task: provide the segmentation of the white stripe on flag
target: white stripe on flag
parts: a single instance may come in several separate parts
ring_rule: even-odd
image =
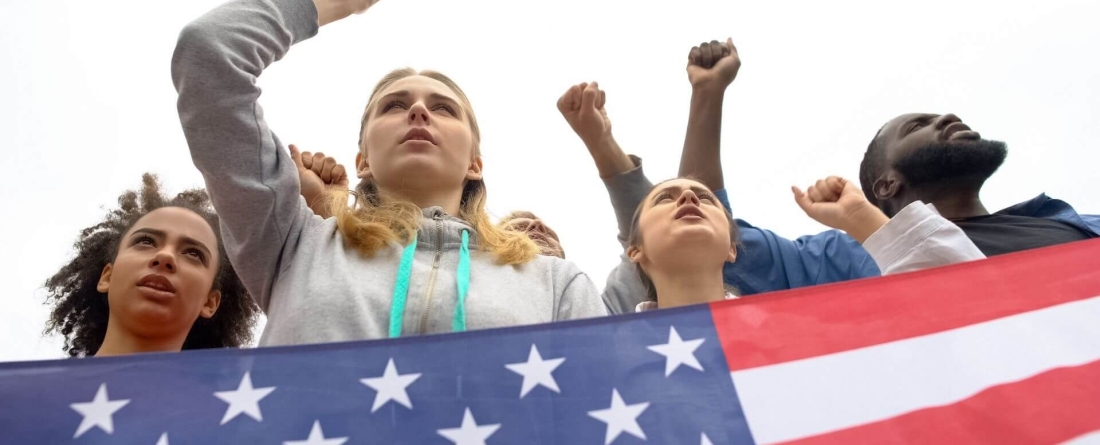
[[[1095,445],[1100,444],[1100,431],[1095,431],[1072,439],[1063,443],[1063,445]]]
[[[933,334],[791,362],[731,372],[749,427],[757,443],[773,443],[816,435],[889,418],[918,409],[949,404],[969,397],[991,386],[1023,379],[1056,367],[1080,365],[1100,358],[1100,296]]]

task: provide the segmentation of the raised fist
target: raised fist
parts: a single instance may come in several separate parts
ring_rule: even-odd
[[[599,89],[597,82],[577,84],[567,90],[557,103],[558,109],[573,130],[588,147],[594,147],[602,140],[611,135],[611,124],[605,108],[606,96],[605,92]]]
[[[724,91],[734,80],[739,70],[741,63],[737,50],[730,38],[726,42],[722,43],[716,40],[693,47],[689,53],[687,69],[689,80],[693,88],[707,88]]]
[[[860,188],[848,180],[835,176],[831,176],[818,181],[804,192],[796,187],[792,187],[795,201],[806,214],[815,220],[829,227],[845,231],[862,243],[869,236],[889,221],[883,212],[868,201]]]
[[[348,177],[344,166],[338,163],[334,158],[325,156],[324,153],[319,152],[315,154],[308,152],[300,152],[296,145],[290,143],[289,148],[292,159],[298,170],[301,186],[301,193],[307,203],[316,214],[323,217],[330,216],[327,208],[326,191],[331,188],[348,189]]]

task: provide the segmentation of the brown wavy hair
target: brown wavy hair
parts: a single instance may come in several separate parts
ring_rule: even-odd
[[[631,220],[630,231],[627,241],[627,246],[637,247],[641,246],[641,236],[639,228],[640,219],[642,211],[645,205],[646,199],[643,199],[637,208]],[[657,301],[657,291],[651,279],[644,271],[639,263],[635,263],[635,270],[645,289],[646,295],[648,301]],[[740,246],[740,236],[738,227],[731,213],[724,205],[720,205],[727,219],[729,226],[731,246],[735,247]],[[677,179],[687,179],[698,182],[698,180],[692,177],[685,177],[683,178],[674,178],[666,180],[656,184],[646,193],[645,197],[648,198],[649,194],[658,187],[667,182]],[[727,291],[734,295],[739,295],[740,293],[736,288],[728,284],[725,285]]]
[[[348,242],[364,255],[369,256],[390,242],[405,244],[411,242],[420,224],[422,213],[420,208],[408,201],[383,198],[372,178],[366,178],[356,186],[354,192],[335,190],[329,192],[331,196],[329,207],[340,231]],[[458,217],[471,225],[477,235],[479,248],[492,254],[499,264],[524,264],[539,255],[539,247],[525,235],[517,232],[503,230],[492,224],[486,210],[487,190],[483,180],[466,181],[462,192]],[[480,156],[480,131],[469,100],[463,91],[453,80],[441,73],[433,71],[417,71],[410,68],[405,68],[391,71],[379,81],[372,92],[362,117],[359,136],[359,148],[363,150],[366,125],[379,93],[397,80],[418,75],[437,80],[447,86],[455,93],[466,112],[467,122],[471,129],[473,138],[473,156]],[[354,203],[349,206],[349,193],[353,195]]]
[[[212,287],[221,291],[221,303],[212,318],[199,317],[191,329],[183,345],[182,350],[246,346],[252,339],[252,329],[256,321],[258,309],[231,265],[222,242],[217,215],[213,211],[208,194],[202,189],[188,190],[170,199],[163,194],[156,176],[145,173],[141,190],[124,192],[118,199],[119,208],[109,211],[105,219],[96,225],[83,229],[74,244],[77,255],[45,282],[47,293],[46,303],[53,306],[44,334],[61,334],[64,338],[63,351],[73,357],[92,356],[98,351],[105,337],[109,314],[109,304],[105,294],[96,290],[103,268],[115,259],[123,236],[144,216],[154,210],[165,207],[177,207],[191,210],[205,219],[216,234],[218,242],[219,268]]]

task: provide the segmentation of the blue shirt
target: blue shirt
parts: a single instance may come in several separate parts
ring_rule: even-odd
[[[735,287],[744,295],[878,276],[880,272],[874,261],[858,242],[840,231],[832,230],[791,240],[782,237],[769,230],[758,228],[741,219],[736,219],[740,234],[737,262],[725,264],[724,282]],[[1070,225],[1094,237],[1100,236],[1100,215],[1079,215],[1068,203],[1042,195],[997,212],[1001,214],[1049,219]],[[717,190],[716,194],[725,207],[733,213],[725,190]]]

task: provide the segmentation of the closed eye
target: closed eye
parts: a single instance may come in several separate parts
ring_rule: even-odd
[[[441,109],[445,111],[453,116],[457,115],[455,110],[454,109],[454,108],[449,105],[444,103],[440,103],[433,107],[433,110],[437,110]]]
[[[662,193],[658,195],[654,198],[654,203],[659,203],[667,200],[671,200],[672,198],[671,194],[667,193]]]
[[[205,265],[207,263],[206,259],[206,255],[200,250],[196,248],[188,248],[183,253],[196,259],[200,262]]]
[[[394,108],[399,108],[403,109],[407,107],[402,101],[398,100],[392,100],[385,105],[382,109],[383,112],[387,112]]]
[[[134,237],[131,243],[132,246],[141,245],[156,246],[156,242],[153,238],[147,235],[139,235]]]

